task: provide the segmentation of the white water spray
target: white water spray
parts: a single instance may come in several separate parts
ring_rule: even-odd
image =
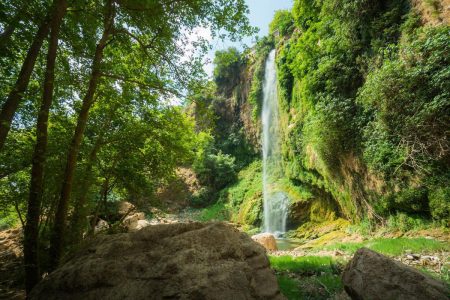
[[[277,82],[276,77],[275,54],[275,50],[272,50],[266,62],[265,69],[265,76],[263,90],[262,126],[263,128],[262,140],[263,164],[263,188],[264,210],[264,232],[272,233],[277,236],[283,234],[286,230],[286,223],[289,205],[289,201],[286,195],[282,192],[276,190],[275,183],[282,175],[280,145],[279,140]]]

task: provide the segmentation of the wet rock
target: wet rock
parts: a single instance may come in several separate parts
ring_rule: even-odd
[[[222,223],[177,223],[179,224],[149,226],[135,232],[99,236],[74,255],[55,271],[51,273],[33,289],[30,299],[84,299],[196,299],[285,299],[280,293],[275,275],[269,266],[269,262],[264,249],[245,234],[230,226]]]
[[[353,258],[348,264],[345,269],[342,277],[345,290],[354,299],[360,299],[364,300],[368,299],[399,300],[420,300],[425,299],[444,300],[448,300],[449,289],[445,284],[411,267],[405,265],[366,248],[361,248],[355,254]]]
[[[276,240],[273,234],[267,233],[259,233],[261,234],[253,235],[251,238],[255,241],[260,244],[266,249],[270,251],[273,251],[278,250],[276,242]]]

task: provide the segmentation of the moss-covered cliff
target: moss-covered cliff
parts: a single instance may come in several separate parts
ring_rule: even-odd
[[[379,223],[398,214],[434,220],[448,226],[450,215],[450,29],[444,1],[411,1],[406,0],[384,1],[361,0],[319,1],[296,0],[292,11],[277,12],[270,28],[270,36],[263,39],[254,48],[242,53],[234,73],[226,63],[230,51],[224,51],[218,56],[215,75],[218,94],[230,105],[234,105],[234,119],[226,121],[221,131],[229,136],[228,128],[238,125],[243,133],[241,143],[250,143],[256,150],[259,144],[260,112],[265,59],[271,48],[276,47],[283,162],[285,177],[279,185],[291,198],[290,228],[296,227],[306,222],[321,222],[342,217],[356,223],[366,218]],[[254,165],[238,174],[238,182],[222,192],[221,201],[232,203],[234,220],[244,224],[260,225],[261,191],[253,187],[257,178]],[[220,120],[227,113],[215,111]]]

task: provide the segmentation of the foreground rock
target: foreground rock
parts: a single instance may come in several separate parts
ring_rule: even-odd
[[[270,251],[273,251],[278,250],[275,237],[272,234],[268,233],[259,233],[261,234],[253,235],[251,238],[256,242],[260,244],[265,248]]]
[[[268,259],[263,248],[254,242],[245,234],[228,225],[221,223],[181,223],[177,224],[150,226],[136,232],[99,236],[36,286],[32,292],[30,299],[160,299],[164,298],[175,299],[284,299],[279,290],[275,275],[269,267]]]
[[[365,300],[369,299],[398,300],[406,299],[411,300],[421,300],[426,299],[441,300],[448,300],[449,290],[445,284],[430,277],[412,268],[366,248],[361,248],[355,254],[353,258],[346,267],[342,277],[345,290],[354,299],[360,299]]]
[[[21,228],[15,228],[0,232],[0,299],[25,299],[25,293],[23,289],[23,253],[22,244],[23,236]]]

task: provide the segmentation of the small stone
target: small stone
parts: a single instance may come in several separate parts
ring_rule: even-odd
[[[266,249],[270,251],[273,251],[278,250],[275,237],[273,234],[269,233],[259,233],[261,234],[253,235],[251,238],[256,242],[260,244]]]

